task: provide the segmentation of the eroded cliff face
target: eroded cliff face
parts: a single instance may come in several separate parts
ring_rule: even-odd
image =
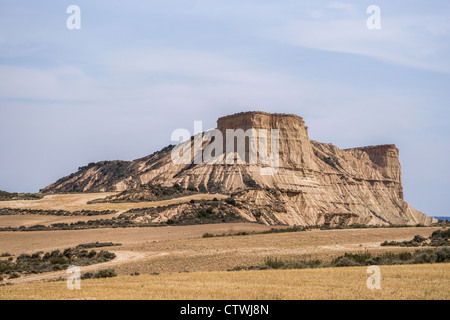
[[[248,139],[259,139],[259,130],[263,129],[270,133],[274,129],[279,130],[279,166],[275,174],[267,175],[261,169],[268,166],[259,161],[253,164],[248,164],[250,144],[245,147],[245,157],[247,162],[243,164],[205,163],[174,164],[171,158],[172,145],[150,156],[129,162],[119,161],[92,164],[69,176],[60,180],[44,189],[43,192],[65,192],[120,191],[131,189],[147,183],[169,186],[177,184],[184,188],[196,188],[203,192],[233,194],[238,204],[236,208],[243,217],[251,221],[259,221],[269,224],[282,224],[308,226],[315,225],[346,225],[357,223],[372,225],[407,224],[431,224],[434,220],[409,206],[403,199],[403,193],[398,149],[393,145],[372,146],[342,150],[331,144],[325,144],[310,140],[303,119],[297,115],[272,114],[261,112],[247,112],[219,118],[217,127],[224,135],[223,145],[225,151],[227,129],[254,129],[254,135]],[[192,160],[202,154],[211,141],[202,141],[202,150],[197,155],[192,154]],[[235,151],[224,155],[236,160],[239,154]],[[184,144],[194,146],[194,141],[189,141]],[[269,138],[268,149],[272,147]],[[194,140],[203,138],[197,135]],[[261,151],[258,144],[257,152]]]

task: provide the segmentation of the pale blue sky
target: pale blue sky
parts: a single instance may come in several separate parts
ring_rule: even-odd
[[[450,2],[446,0],[435,1],[300,1],[296,0],[134,1],[0,1],[0,190],[33,192],[93,161],[121,159],[130,160],[149,154],[169,144],[171,132],[178,127],[193,130],[193,120],[203,120],[205,129],[215,127],[217,117],[241,111],[257,110],[298,114],[303,117],[309,127],[310,138],[322,142],[330,142],[342,148],[394,142],[400,150],[405,197],[414,207],[430,215],[449,215],[450,159]],[[66,29],[67,7],[76,3],[81,9],[81,30]],[[366,28],[367,6],[377,4],[381,10],[381,31]]]

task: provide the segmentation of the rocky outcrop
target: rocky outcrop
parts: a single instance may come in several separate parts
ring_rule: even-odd
[[[144,184],[171,186],[176,184],[184,188],[198,189],[203,192],[232,194],[237,202],[237,210],[249,221],[260,221],[268,224],[309,225],[346,225],[356,223],[371,225],[407,224],[431,224],[434,220],[409,206],[403,199],[403,193],[398,149],[393,145],[370,146],[343,150],[331,144],[320,143],[309,139],[307,129],[302,118],[296,115],[255,112],[246,112],[218,118],[217,129],[224,135],[223,146],[226,151],[227,129],[238,130],[255,130],[249,135],[245,150],[244,163],[238,164],[239,153],[236,149],[224,154],[226,158],[233,159],[233,164],[223,161],[212,164],[193,160],[205,155],[205,151],[215,140],[204,139],[208,134],[196,136],[181,145],[194,148],[195,144],[202,146],[191,154],[191,162],[184,164],[174,164],[171,155],[174,145],[146,157],[129,162],[119,161],[91,164],[45,188],[41,192],[68,192],[121,191],[136,188]],[[252,150],[250,141],[256,142],[256,151],[258,155],[264,151],[258,142],[262,133],[261,129],[266,130],[269,136],[274,128],[279,131],[279,160],[275,174],[268,174],[262,169],[274,165],[257,161],[249,164],[249,154]],[[267,149],[273,149],[269,137]]]

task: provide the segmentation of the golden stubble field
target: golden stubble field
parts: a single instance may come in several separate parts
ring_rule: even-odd
[[[283,299],[404,299],[450,299],[450,264],[381,266],[381,289],[368,289],[366,283],[368,276],[366,267],[327,268],[319,269],[218,272],[206,272],[129,276],[97,280],[82,280],[80,290],[69,290],[65,281],[38,283],[0,287],[0,299],[146,299],[161,300],[184,299],[190,300],[201,299],[224,299],[229,300],[264,299],[268,300]]]

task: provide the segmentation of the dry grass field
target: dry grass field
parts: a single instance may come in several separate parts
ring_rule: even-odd
[[[14,227],[38,225],[50,225],[56,223],[71,223],[79,221],[85,221],[101,219],[109,219],[131,209],[164,206],[172,204],[187,202],[193,199],[196,200],[204,199],[211,200],[214,198],[222,199],[228,197],[220,194],[199,194],[167,200],[150,202],[122,203],[103,203],[87,204],[87,202],[97,199],[106,197],[117,193],[108,192],[110,193],[63,194],[51,195],[46,195],[43,199],[34,200],[0,201],[0,208],[25,209],[54,210],[63,210],[71,212],[85,210],[101,211],[104,210],[114,210],[118,213],[108,215],[90,216],[57,216],[32,214],[28,215],[10,215],[0,216],[0,227]]]
[[[392,228],[337,230],[315,230],[299,232],[260,234],[206,238],[201,238],[205,232],[221,234],[243,231],[260,231],[269,230],[268,226],[256,224],[235,223],[227,224],[158,227],[150,228],[101,229],[63,231],[9,232],[0,232],[1,253],[7,251],[12,254],[31,253],[41,250],[47,252],[52,250],[73,247],[81,243],[97,242],[115,242],[123,245],[106,249],[115,253],[120,259],[119,264],[115,261],[89,266],[89,270],[105,268],[112,264],[119,275],[128,275],[135,272],[146,274],[155,272],[162,273],[210,271],[223,271],[238,266],[261,265],[267,257],[276,257],[293,260],[315,258],[328,261],[347,252],[363,252],[367,250],[373,253],[415,250],[414,248],[381,247],[380,243],[387,239],[392,240],[407,240],[417,234],[428,236],[437,228]],[[61,277],[62,273],[52,273],[42,275],[24,276],[10,282],[34,281]]]
[[[268,299],[385,299],[450,299],[450,264],[435,264],[431,265],[381,266],[381,289],[368,290],[366,283],[368,276],[366,267],[325,268],[321,269],[249,271],[227,272],[207,272],[130,276],[123,276],[109,279],[81,280],[81,290],[68,290],[65,281],[38,283],[0,287],[0,299],[151,299],[160,300],[183,299]]]
[[[111,279],[82,281],[82,290],[69,291],[64,281],[48,281],[68,276],[63,271],[21,276],[16,279],[3,279],[15,285],[0,287],[0,299],[216,299],[427,299],[449,299],[449,264],[382,266],[383,290],[367,290],[365,283],[368,276],[364,267],[307,269],[303,270],[277,270],[226,272],[230,268],[263,264],[266,258],[275,257],[287,260],[318,259],[327,262],[347,252],[363,252],[367,250],[374,254],[385,252],[413,251],[418,248],[386,247],[379,246],[384,240],[397,241],[410,240],[416,235],[428,237],[437,227],[378,228],[330,230],[313,230],[297,232],[256,234],[203,238],[204,233],[220,235],[242,232],[260,232],[270,230],[271,226],[252,223],[221,223],[221,224],[135,228],[108,228],[80,230],[0,232],[0,253],[8,252],[16,256],[21,253],[48,252],[57,249],[61,250],[84,243],[99,242],[115,242],[123,245],[104,248],[117,254],[114,260],[80,268],[82,272],[93,272],[110,267],[115,269],[119,277]],[[84,209],[95,210],[116,210],[120,212],[133,208],[154,206],[205,198],[204,194],[157,202],[102,204],[87,205],[88,201],[109,195],[99,194],[65,195],[50,195],[40,200],[0,202],[0,207],[76,211]],[[77,220],[103,218],[108,216],[82,217],[67,217],[35,215],[0,216],[0,226],[42,224]],[[223,197],[219,195],[207,195],[209,199]],[[142,275],[130,277],[129,275],[136,272]]]
[[[18,227],[23,226],[27,227],[35,225],[44,225],[46,226],[57,223],[74,223],[80,221],[85,221],[101,219],[110,219],[118,215],[113,213],[113,214],[100,215],[94,216],[63,216],[41,215],[34,214],[32,215],[8,215],[0,216],[0,227]]]
[[[47,210],[64,210],[68,211],[93,210],[97,211],[108,210],[115,210],[121,212],[137,208],[144,208],[162,206],[178,203],[188,202],[193,199],[198,200],[202,199],[211,200],[214,198],[222,199],[229,196],[218,194],[198,194],[167,200],[148,202],[124,203],[99,203],[87,204],[87,202],[97,199],[104,198],[108,196],[118,194],[113,192],[105,192],[103,193],[67,194],[46,195],[43,199],[35,200],[0,201],[0,208],[38,209]]]

